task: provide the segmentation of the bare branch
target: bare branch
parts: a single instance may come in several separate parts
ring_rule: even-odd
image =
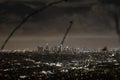
[[[43,11],[52,6],[62,2],[64,1],[68,1],[66,0],[61,0],[57,1],[50,3],[47,5],[31,13],[24,18],[20,24],[17,24],[19,25],[15,27],[6,39],[1,47],[1,50],[3,50],[9,40],[18,29],[22,27],[23,23],[24,25],[28,19],[32,16],[38,13]]]

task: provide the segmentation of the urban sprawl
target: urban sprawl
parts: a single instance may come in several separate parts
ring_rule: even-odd
[[[91,51],[78,48],[70,48],[67,46],[68,47],[59,46],[51,48],[47,45],[43,47],[41,46],[37,46],[37,50],[28,50],[30,49],[24,50],[1,50],[0,53],[0,79],[3,80],[120,80],[120,49],[116,49],[110,50],[106,48],[94,51]]]

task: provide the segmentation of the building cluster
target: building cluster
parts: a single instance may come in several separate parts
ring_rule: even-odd
[[[38,50],[26,50],[24,51],[22,52],[18,50],[10,51],[5,50],[1,51],[0,52],[0,79],[3,80],[120,80],[120,49],[111,51],[107,50],[101,51],[85,51],[83,52],[75,50],[77,51],[75,52],[79,54],[74,54],[72,53],[72,49],[68,47],[64,48],[58,47],[53,48],[53,51],[48,45],[44,47],[38,47]],[[60,52],[63,54],[58,55],[60,56],[53,54],[48,54],[50,53],[54,53],[58,52],[60,48],[61,48]],[[62,58],[58,61],[58,57]],[[24,52],[24,54],[22,53]],[[41,52],[42,51],[44,52]]]
[[[54,59],[56,59],[56,55],[52,54],[48,54],[44,55],[39,53],[36,53],[34,54],[30,52],[26,52],[25,54],[16,52],[17,53],[14,53],[0,52],[0,79],[5,80],[57,80],[55,79],[62,80],[89,80],[87,79],[94,80],[119,80],[120,78],[119,76],[120,72],[120,51],[111,51],[109,52],[89,52],[77,54],[64,54],[60,55],[62,56],[61,62],[58,62]]]
[[[37,51],[40,53],[46,54],[51,53],[56,53],[69,54],[74,54],[79,53],[83,51],[88,51],[88,49],[78,48],[72,48],[68,46],[65,46],[65,47],[62,45],[51,47],[50,48],[48,44],[45,46],[39,46],[37,47]]]
[[[27,48],[23,50],[0,50],[0,52],[7,53],[28,53],[26,52],[30,53],[34,53],[47,54],[52,54],[56,53],[67,54],[76,54],[82,52],[89,52],[89,49],[83,48],[74,48],[67,46],[62,46],[62,45],[50,47],[47,43],[45,46],[37,46],[37,49],[32,49],[34,50]]]

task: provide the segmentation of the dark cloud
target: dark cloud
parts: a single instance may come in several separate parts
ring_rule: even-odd
[[[71,38],[73,44],[74,41],[76,41],[76,45],[78,46],[77,43],[83,44],[79,42],[81,40],[80,36],[88,35],[87,36],[87,37],[90,35],[98,36],[100,35],[105,36],[103,35],[113,36],[111,37],[116,36],[115,27],[115,23],[113,19],[112,13],[108,12],[110,11],[114,11],[114,8],[116,7],[112,6],[110,7],[105,4],[108,8],[103,7],[101,4],[95,4],[99,2],[96,0],[71,0],[66,3],[65,2],[54,6],[44,11],[33,16],[16,32],[14,36],[17,36],[17,37],[19,40],[18,36],[27,36],[31,36],[31,39],[36,39],[32,37],[35,36],[40,37],[40,39],[39,40],[44,42],[46,38],[42,40],[43,36],[49,36],[49,40],[47,37],[46,43],[48,41],[49,43],[50,37],[50,36],[54,36],[53,40],[52,38],[50,42],[54,42],[54,40],[58,41],[55,36],[62,36],[67,28],[69,24],[69,21],[74,20],[74,23],[72,28],[70,31],[69,36],[74,36],[76,35],[79,39],[76,38],[73,41],[72,39],[74,39],[73,37]],[[30,0],[13,0],[11,1],[1,2],[0,8],[0,39],[1,39],[0,43],[4,42],[3,41],[3,39],[1,37],[6,36],[12,31],[14,27],[15,27],[21,22],[25,15],[27,15],[35,10],[44,6],[50,2],[56,0],[36,0],[38,1]],[[96,43],[93,43],[92,40],[96,40],[97,43],[97,39],[90,39],[90,41],[86,38],[82,40],[85,44],[91,46],[89,45],[96,44]],[[106,45],[111,43],[107,42]],[[86,40],[89,42],[84,42]],[[102,42],[106,42],[101,40]],[[112,42],[116,41],[114,40],[115,41],[110,41]]]
[[[120,6],[120,1],[118,0],[98,0],[101,2],[107,4],[113,4],[119,6]]]

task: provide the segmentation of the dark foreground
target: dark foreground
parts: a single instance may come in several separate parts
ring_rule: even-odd
[[[23,53],[17,52],[12,53],[4,52],[0,52],[0,80],[120,80],[120,62],[119,64],[120,56],[119,51],[115,51],[111,52],[90,52],[74,54],[59,54],[61,55],[55,54],[42,54],[34,52],[27,52]]]

